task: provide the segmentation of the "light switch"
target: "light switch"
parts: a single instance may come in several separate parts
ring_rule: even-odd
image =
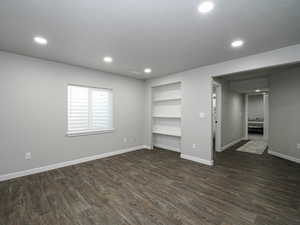
[[[206,114],[204,112],[200,112],[199,116],[201,119],[206,117]]]
[[[26,152],[25,154],[25,158],[26,160],[30,160],[31,158],[31,152]]]

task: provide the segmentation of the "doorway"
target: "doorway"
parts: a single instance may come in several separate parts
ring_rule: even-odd
[[[212,88],[212,138],[213,142],[212,146],[213,152],[223,152],[226,150],[235,150],[239,152],[243,151],[249,153],[262,154],[267,148],[268,130],[268,82],[267,77],[261,78],[245,79],[224,76],[225,77],[218,77],[213,79]],[[261,109],[252,109],[252,97],[254,98],[259,96]],[[244,149],[239,148],[246,145]],[[252,140],[254,139],[259,139],[259,141]],[[251,109],[252,111],[247,112]]]
[[[262,93],[258,90],[256,91],[260,93],[245,94],[245,125],[246,123],[245,129],[246,139],[253,140],[262,140],[267,142],[268,140],[269,115],[269,96],[267,92]]]

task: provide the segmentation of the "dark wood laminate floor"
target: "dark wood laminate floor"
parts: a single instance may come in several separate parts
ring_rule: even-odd
[[[113,157],[64,168],[0,183],[0,225],[89,225],[93,224],[110,225],[203,225],[300,225],[300,165],[267,155],[259,156],[230,150],[216,154],[216,167],[209,167],[179,158],[179,154],[173,152],[160,150],[151,151],[147,150],[133,152]]]

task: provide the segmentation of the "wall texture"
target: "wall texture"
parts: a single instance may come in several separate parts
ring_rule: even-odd
[[[300,149],[297,149],[297,144],[300,144],[300,66],[295,68],[291,68],[273,75],[270,78],[270,93],[269,97],[270,111],[270,127],[269,140],[270,150],[276,152],[299,159],[300,161]]]
[[[144,123],[145,109],[144,105],[145,95],[145,82],[134,79],[81,68],[7,53],[0,52],[0,93],[1,99],[0,122],[0,175],[66,161],[132,147],[144,144]],[[111,133],[76,137],[66,137],[67,125],[67,84],[77,84],[98,87],[106,87],[113,88],[114,100],[114,117],[115,131]],[[32,152],[32,160],[24,160],[25,152]],[[124,137],[128,139],[127,143],[122,142]]]
[[[248,98],[248,118],[251,119],[261,118],[262,120],[264,117],[264,102],[263,95],[249,95]]]

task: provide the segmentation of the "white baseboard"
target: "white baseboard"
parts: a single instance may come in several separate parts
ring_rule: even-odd
[[[125,153],[133,151],[140,150],[145,148],[146,147],[142,145],[140,146],[136,146],[131,148],[119,150],[111,152],[103,153],[98,155],[90,156],[74,160],[58,163],[45,166],[31,169],[7,174],[0,175],[0,182],[3,181],[8,180],[19,177],[30,175],[47,171],[64,167],[82,163],[90,161],[108,157]]]
[[[269,154],[285,159],[293,162],[298,163],[300,164],[300,159],[298,158],[297,158],[290,156],[280,153],[269,150],[268,149],[268,154]]]
[[[159,144],[154,144],[154,146],[160,148],[173,151],[178,152],[180,152],[180,149],[172,146],[170,146]]]
[[[142,147],[145,149],[151,150],[153,149],[149,146],[145,145]]]
[[[189,160],[203,164],[210,166],[213,166],[214,163],[213,160],[207,160],[193,156],[184,154],[181,154],[180,157],[184,159]]]
[[[245,137],[238,139],[224,146],[222,146],[221,151],[223,151],[232,146],[238,143],[243,140],[247,140],[246,139]]]

